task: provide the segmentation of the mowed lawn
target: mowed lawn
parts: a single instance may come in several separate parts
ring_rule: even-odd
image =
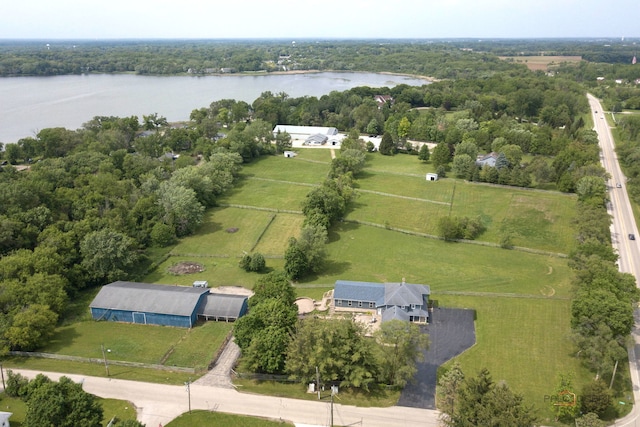
[[[203,369],[208,365],[232,327],[232,323],[218,322],[205,322],[191,329],[184,328],[109,322],[83,321],[57,328],[53,338],[48,345],[38,350],[47,353],[55,353],[78,357],[103,359],[102,345],[106,351],[106,355],[109,360],[127,361],[140,363]]]
[[[575,350],[569,338],[570,332],[570,302],[566,300],[540,300],[523,298],[450,296],[437,294],[433,296],[440,306],[476,309],[476,345],[456,358],[467,376],[474,376],[483,368],[487,368],[496,383],[504,380],[515,391],[524,395],[526,403],[535,405],[538,414],[543,417],[542,424],[551,425],[554,419],[545,396],[552,395],[558,382],[559,374],[572,374],[576,390],[581,390],[583,386],[591,380],[592,376],[574,356]]]
[[[400,233],[386,229],[350,223],[342,223],[333,228],[327,248],[329,261],[320,275],[312,278],[308,283],[333,285],[337,279],[382,282],[400,282],[404,277],[407,282],[430,285],[434,291],[508,293],[543,297],[568,298],[571,290],[571,273],[566,259],[562,258],[494,247],[448,242]]]

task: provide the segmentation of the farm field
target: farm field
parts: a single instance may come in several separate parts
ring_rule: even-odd
[[[550,66],[557,65],[565,62],[572,63],[578,63],[583,60],[581,56],[551,56],[538,55],[534,56],[518,56],[500,57],[500,59],[506,60],[512,62],[525,64],[529,70],[535,71],[540,70],[545,71],[549,70]]]

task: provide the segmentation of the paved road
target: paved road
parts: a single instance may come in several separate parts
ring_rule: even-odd
[[[13,371],[32,379],[41,372],[56,381],[64,375],[77,382],[82,382],[84,390],[100,397],[126,400],[132,402],[137,408],[138,420],[150,427],[164,425],[188,410],[189,396],[185,386],[172,386],[132,381],[77,375],[14,369]],[[328,402],[309,401],[240,393],[234,389],[208,386],[193,383],[190,388],[191,408],[254,416],[265,417],[277,420],[281,419],[303,424],[322,426],[328,425],[330,417],[330,407]],[[404,407],[376,408],[360,408],[335,403],[334,408],[334,424],[348,426],[385,427],[389,426],[424,427],[437,427],[438,412],[430,410]]]
[[[626,178],[620,168],[616,154],[613,137],[601,104],[594,96],[588,94],[588,99],[594,119],[594,128],[598,135],[601,151],[601,161],[603,166],[611,176],[608,186],[610,202],[607,207],[609,213],[613,219],[611,229],[612,243],[619,255],[619,267],[620,271],[632,274],[636,277],[637,285],[640,274],[640,253],[638,246],[638,240],[629,240],[629,234],[634,234],[636,238],[640,238],[626,190]],[[640,354],[640,313],[637,309],[634,314],[636,320],[632,336],[635,345],[629,347],[629,367],[633,385],[634,399],[635,404],[632,411],[628,416],[616,421],[615,426],[632,427],[640,427],[640,411],[638,407],[640,403]],[[617,184],[621,184],[621,188],[617,188]]]

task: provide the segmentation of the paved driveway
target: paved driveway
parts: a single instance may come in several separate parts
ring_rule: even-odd
[[[444,363],[474,345],[476,340],[474,322],[475,311],[466,309],[434,308],[432,315],[432,323],[424,327],[425,332],[429,334],[431,344],[425,355],[425,361],[419,364],[415,383],[407,385],[404,389],[397,405],[416,408],[435,409],[435,393],[437,368]]]

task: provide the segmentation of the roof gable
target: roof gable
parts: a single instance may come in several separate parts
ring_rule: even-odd
[[[385,289],[385,305],[404,306],[408,306],[412,304],[417,305],[424,305],[424,295],[430,295],[430,287],[423,285],[400,283],[387,283]]]
[[[90,308],[94,308],[153,313],[184,316],[191,316],[196,308],[202,295],[208,293],[209,289],[190,287],[118,281],[103,286],[90,305]]]

